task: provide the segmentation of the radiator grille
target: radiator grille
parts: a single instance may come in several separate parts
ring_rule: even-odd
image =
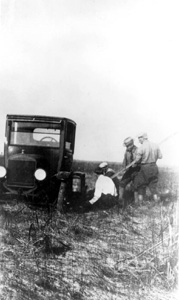
[[[22,158],[24,159],[10,159],[8,164],[8,168],[7,185],[11,186],[26,187],[33,187],[35,178],[34,179],[34,174],[36,167],[36,161],[31,159],[30,160],[26,158],[27,159]]]

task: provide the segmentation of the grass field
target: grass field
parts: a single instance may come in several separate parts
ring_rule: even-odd
[[[124,210],[114,207],[108,210],[104,210],[82,214],[74,213],[61,214],[57,212],[50,213],[38,210],[32,210],[23,203],[12,202],[12,204],[4,204],[0,206],[0,300],[23,300],[27,299],[52,300],[74,299],[83,300],[117,300],[124,299],[169,300],[177,299],[178,273],[178,231],[179,227],[178,202],[178,174],[170,168],[160,168],[159,189],[161,193],[168,189],[170,190],[168,196],[155,205],[147,199],[143,205],[138,207],[131,204]],[[74,163],[74,169],[85,172],[88,189],[94,188],[96,178],[93,171],[98,162],[85,162],[79,161]],[[122,167],[114,163],[110,165],[117,171]]]

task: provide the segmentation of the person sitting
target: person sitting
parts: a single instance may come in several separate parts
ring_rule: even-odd
[[[96,173],[101,172],[101,167],[103,170],[103,174],[105,174],[105,176],[110,177],[113,181],[115,185],[117,192],[118,195],[120,181],[117,176],[113,177],[113,174],[114,176],[116,172],[111,168],[109,166],[107,162],[102,162],[96,169],[95,171]]]
[[[92,198],[90,200],[86,201],[84,205],[84,209],[87,210],[94,208],[108,208],[114,206],[117,202],[117,190],[114,183],[112,179],[106,175],[107,167],[108,166],[106,162],[102,162],[95,170],[95,172],[98,176],[98,177],[95,184],[94,194]]]

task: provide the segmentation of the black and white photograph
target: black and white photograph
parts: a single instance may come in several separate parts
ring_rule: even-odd
[[[178,278],[179,274],[179,124],[178,118],[179,87],[179,0],[0,0],[0,300],[177,300],[179,296]]]

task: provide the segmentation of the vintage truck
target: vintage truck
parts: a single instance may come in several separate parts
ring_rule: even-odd
[[[56,205],[60,210],[64,207],[70,207],[81,201],[85,198],[85,174],[80,172],[76,172],[72,169],[75,140],[76,123],[72,120],[65,118],[48,116],[26,115],[6,115],[6,121],[5,132],[4,153],[0,158],[0,199],[6,197],[22,199],[36,205]]]

